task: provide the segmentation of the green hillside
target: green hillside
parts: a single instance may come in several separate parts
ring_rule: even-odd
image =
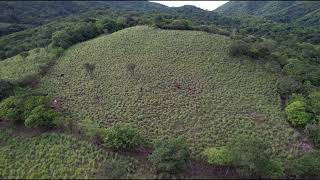
[[[291,23],[291,22],[296,23],[303,25],[320,25],[319,19],[320,3],[317,1],[233,1],[229,2],[218,8],[215,11],[223,13],[225,15],[247,15],[262,16],[274,21],[278,22]]]
[[[299,133],[290,127],[280,109],[280,102],[275,86],[277,75],[271,72],[264,66],[259,63],[244,59],[230,58],[227,53],[228,47],[232,41],[229,37],[196,31],[161,30],[143,26],[129,28],[82,43],[76,45],[67,50],[50,72],[42,79],[40,87],[62,102],[64,110],[79,120],[88,116],[107,126],[117,122],[131,122],[140,130],[144,137],[152,142],[161,137],[183,137],[189,143],[193,156],[197,158],[206,147],[225,145],[232,139],[242,134],[255,135],[271,143],[274,156],[287,157],[299,150]],[[90,76],[84,67],[86,63],[94,64],[95,68]],[[130,73],[127,69],[128,64],[135,64],[135,71]]]
[[[87,142],[65,134],[47,133],[40,135],[36,135],[28,134],[26,130],[17,132],[12,130],[9,128],[1,128],[0,135],[0,177],[7,179],[57,179],[65,178],[78,179],[99,177],[110,178],[115,178],[114,175],[120,172],[123,176],[115,176],[119,178],[125,178],[130,175],[130,177],[136,177],[133,173],[135,170],[133,159],[123,157],[113,153],[107,153]],[[119,168],[116,170],[106,168],[110,166]]]

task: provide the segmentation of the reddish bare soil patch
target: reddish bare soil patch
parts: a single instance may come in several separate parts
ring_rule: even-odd
[[[189,96],[195,96],[199,95],[200,91],[200,89],[195,86],[195,85],[183,83],[179,81],[175,80],[172,84],[171,86],[172,86],[173,91],[178,92],[178,91],[186,93]]]

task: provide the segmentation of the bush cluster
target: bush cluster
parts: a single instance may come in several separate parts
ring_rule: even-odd
[[[55,126],[55,121],[59,120],[60,114],[55,111],[49,107],[49,97],[45,96],[29,95],[17,95],[15,96],[11,96],[0,103],[0,117],[16,123],[22,122],[27,127],[32,128],[36,127],[49,128]]]
[[[16,86],[15,84],[11,82],[6,80],[1,80],[0,78],[0,101],[4,99],[9,96],[10,96],[14,94],[14,90]]]
[[[288,168],[289,174],[295,176],[299,178],[319,178],[320,174],[320,152],[316,151],[314,152],[310,152],[303,155],[297,158],[290,161],[288,165],[289,166]]]
[[[281,162],[276,160],[272,159],[270,151],[270,145],[267,143],[255,137],[245,136],[241,136],[237,138],[232,142],[228,145],[224,147],[214,148],[207,148],[204,152],[204,154],[207,159],[208,163],[213,165],[234,166],[239,168],[240,173],[246,176],[263,177],[284,177],[284,168]]]
[[[217,148],[209,148],[205,149],[203,153],[205,157],[206,157],[209,164],[216,165],[230,165],[232,162],[232,155],[230,151],[229,151],[227,147],[221,147]]]
[[[54,32],[52,35],[52,45],[55,47],[67,48],[72,45],[76,43],[84,41],[92,38],[97,36],[99,32],[95,24],[88,22],[84,23],[80,23],[76,26],[66,29]]]
[[[106,146],[111,148],[114,149],[133,149],[139,147],[144,141],[142,137],[139,133],[137,129],[133,127],[129,124],[123,123],[125,124],[116,124],[112,126],[113,127],[107,129],[104,141]]]
[[[158,172],[169,173],[177,173],[182,170],[185,166],[187,161],[188,161],[190,154],[187,144],[181,139],[169,139],[165,140],[163,139],[156,142],[154,151],[153,152],[149,157],[149,159],[157,170]]]
[[[236,57],[245,56],[255,59],[269,59],[271,55],[273,47],[273,43],[265,40],[260,42],[260,41],[255,40],[254,42],[250,41],[236,40],[229,48],[229,54]]]
[[[285,109],[288,121],[294,126],[297,127],[305,127],[310,121],[312,116],[311,115],[308,111],[307,113],[306,104],[304,101],[299,100],[295,100],[289,104],[288,105]]]

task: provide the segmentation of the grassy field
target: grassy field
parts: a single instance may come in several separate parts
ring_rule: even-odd
[[[182,137],[189,143],[194,157],[199,158],[202,151],[207,147],[224,145],[234,138],[241,134],[255,135],[272,144],[272,150],[275,156],[286,158],[299,150],[298,133],[288,125],[280,108],[275,86],[277,76],[269,71],[261,64],[246,60],[240,63],[239,59],[232,59],[227,55],[228,46],[232,42],[228,37],[195,31],[158,30],[143,26],[126,29],[118,32],[76,45],[67,50],[58,63],[42,81],[40,87],[62,101],[64,110],[71,113],[75,118],[80,119],[91,116],[101,123],[109,126],[116,122],[131,122],[138,128],[144,136],[152,141],[163,136]],[[92,77],[88,76],[83,66],[86,63],[96,64]],[[129,73],[126,66],[130,63],[134,63],[136,67],[134,74]]]
[[[120,178],[133,177],[138,177],[134,174],[136,169],[136,163],[133,159],[105,152],[92,145],[85,141],[81,141],[69,135],[50,133],[34,136],[28,136],[28,134],[23,134],[17,135],[17,133],[8,129],[0,129],[0,178],[10,179],[14,178],[33,179],[42,179],[61,178],[76,179],[100,177],[107,178],[122,177]]]

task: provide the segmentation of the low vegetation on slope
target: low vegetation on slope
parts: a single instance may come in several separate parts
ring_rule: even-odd
[[[9,129],[1,129],[0,134],[0,178],[10,178],[37,179],[42,178],[46,179],[59,178],[91,178],[95,177],[114,178],[125,178],[130,175],[132,177],[134,169],[134,163],[132,159],[105,152],[89,143],[85,141],[81,141],[69,135],[50,133],[46,133],[39,136],[28,137],[32,135],[25,134],[22,136],[16,135]]]
[[[290,156],[300,148],[298,140],[299,134],[289,126],[280,109],[280,101],[276,91],[276,84],[277,76],[259,63],[244,58],[240,61],[229,56],[227,52],[232,41],[228,37],[195,31],[160,30],[142,26],[137,26],[73,46],[67,51],[49,73],[42,80],[40,87],[48,92],[61,102],[64,110],[79,120],[89,117],[106,126],[110,126],[116,122],[130,122],[140,130],[142,135],[151,141],[155,141],[161,137],[180,137],[185,139],[190,147],[193,157],[199,158],[205,148],[225,145],[234,138],[240,135],[258,136],[266,142],[270,142],[273,155],[284,158]]]
[[[52,62],[58,56],[61,51],[57,49],[41,48],[37,48],[15,56],[7,59],[3,61],[0,61],[0,79],[12,80],[12,81],[16,80],[20,80],[25,78],[28,76],[37,74],[41,72],[41,70],[44,70],[45,65]]]

